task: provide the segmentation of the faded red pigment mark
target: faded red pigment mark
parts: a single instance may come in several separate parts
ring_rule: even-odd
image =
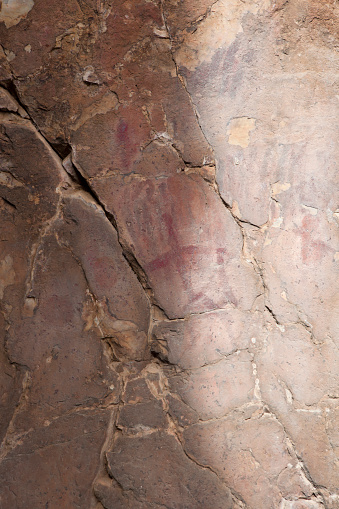
[[[186,268],[188,255],[191,259],[194,255],[194,253],[198,251],[198,247],[191,245],[189,246],[178,247],[174,250],[172,250],[159,257],[155,259],[147,265],[147,269],[154,270],[165,268],[172,264],[173,261],[177,270],[183,278],[182,269]]]
[[[168,267],[171,263],[172,259],[173,259],[172,252],[168,252],[170,253],[167,253],[162,256],[155,259],[151,262],[147,264],[147,269],[151,270],[152,271]]]
[[[228,253],[227,249],[223,248],[219,248],[216,250],[217,254],[217,264],[219,265],[223,265],[224,263],[224,259],[223,255],[227,255]]]
[[[201,292],[196,293],[192,293],[192,288],[190,288],[190,279],[187,273],[189,267],[196,265],[198,270],[197,255],[208,256],[210,252],[208,248],[204,248],[193,245],[185,246],[181,246],[178,239],[176,230],[173,223],[173,217],[168,213],[164,213],[162,217],[163,224],[166,226],[169,239],[172,246],[168,252],[156,258],[146,266],[146,271],[154,271],[163,269],[167,269],[173,266],[175,271],[180,275],[184,289],[190,296],[190,303],[200,301],[205,305],[212,309],[216,306],[215,302]],[[226,248],[217,248],[217,265],[224,265],[224,255],[228,253]],[[234,305],[238,305],[238,301],[230,290],[226,292],[227,297]]]
[[[335,251],[322,241],[313,239],[314,231],[317,225],[317,220],[309,216],[305,216],[302,222],[302,229],[297,230],[296,233],[301,236],[302,245],[301,249],[302,261],[305,264],[317,263],[329,252],[333,252]]]
[[[123,169],[125,170],[129,169],[131,161],[131,153],[135,148],[131,142],[131,137],[133,140],[133,136],[131,136],[130,129],[127,123],[122,119],[121,119],[118,126],[116,136],[118,142],[117,145],[121,150],[122,158]]]
[[[168,236],[171,245],[169,251],[163,255],[155,259],[147,265],[147,269],[152,270],[163,269],[173,264],[176,270],[181,277],[185,290],[188,290],[188,284],[185,277],[185,270],[187,267],[187,258],[191,259],[198,250],[198,247],[193,245],[187,246],[181,246],[173,222],[173,217],[168,213],[164,213],[161,217],[162,222],[166,228]]]
[[[123,144],[127,143],[128,141],[128,126],[124,120],[122,119],[121,119],[118,126],[117,133],[117,137],[119,142]]]
[[[162,216],[162,220],[165,225],[167,228],[168,234],[170,239],[172,239],[173,238],[175,243],[178,248],[179,246],[179,242],[177,237],[176,232],[173,225],[173,218],[170,214],[166,213],[165,212]]]
[[[193,295],[191,301],[193,303],[200,300],[202,303],[210,309],[212,309],[216,307],[216,303],[210,298],[205,295],[201,292],[198,293]]]

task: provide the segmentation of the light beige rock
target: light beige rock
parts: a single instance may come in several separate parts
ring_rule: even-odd
[[[196,368],[216,362],[237,351],[253,347],[263,333],[260,313],[247,313],[230,306],[225,309],[198,315],[191,315],[185,320],[156,323],[152,333],[155,340],[151,347],[171,363],[186,369]]]
[[[274,509],[278,507],[281,501],[280,489],[276,486],[276,478],[285,470],[290,473],[289,489],[289,495],[296,496],[301,492],[299,484],[303,482],[296,469],[296,460],[289,452],[286,444],[284,430],[277,420],[267,415],[257,416],[244,420],[240,414],[233,415],[213,422],[196,424],[186,430],[184,435],[186,451],[200,463],[216,471],[220,477],[238,493],[249,508],[265,507]]]
[[[253,396],[255,383],[250,353],[246,352],[238,352],[214,364],[194,370],[186,375],[183,379],[181,377],[175,378],[171,381],[171,385],[175,391],[177,391],[185,403],[186,403],[197,412],[201,419],[205,420],[222,417],[232,410],[249,402]]]

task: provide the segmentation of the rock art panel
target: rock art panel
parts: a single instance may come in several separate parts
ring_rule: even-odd
[[[138,261],[145,273],[154,292],[155,300],[170,318],[183,317],[188,314],[208,311],[226,306],[229,302],[244,310],[250,310],[260,292],[259,277],[248,262],[241,257],[242,241],[241,230],[235,222],[230,212],[226,209],[217,195],[201,177],[194,175],[177,174],[161,180],[145,179],[146,180],[133,179],[129,184],[113,180],[108,188],[106,179],[95,182],[93,186],[97,193],[101,195],[106,207],[116,218],[121,237]]]
[[[339,509],[338,477],[339,267],[337,140],[337,66],[338,6],[334,1],[278,0],[173,0],[33,1],[4,0],[0,6],[0,438],[0,507],[23,509],[147,509],[163,507],[174,509]]]

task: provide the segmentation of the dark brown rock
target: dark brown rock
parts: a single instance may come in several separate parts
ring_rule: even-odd
[[[125,390],[122,397],[125,403],[129,403],[133,404],[138,403],[149,400],[153,398],[152,394],[144,378],[137,378],[126,383]]]
[[[160,505],[171,508],[195,507],[200,508],[212,507],[219,508],[232,507],[230,492],[214,473],[199,466],[188,458],[185,454],[176,438],[170,435],[157,432],[143,437],[129,438],[120,438],[115,442],[113,452],[107,453],[108,466],[110,473],[118,482],[125,492],[129,490],[142,502],[147,503],[150,507]]]
[[[63,214],[64,220],[58,232],[59,242],[65,243],[72,252],[83,268],[90,291],[93,296],[89,301],[83,316],[87,322],[85,328],[88,330],[97,328],[101,336],[112,342],[115,353],[137,360],[147,357],[147,338],[149,322],[149,305],[148,300],[140,284],[123,256],[116,232],[101,209],[84,194],[72,194],[64,199]]]
[[[3,315],[0,315],[0,329],[1,331],[0,336],[1,340],[0,349],[0,364],[1,368],[0,375],[0,383],[2,390],[0,401],[0,440],[2,441],[6,434],[7,430],[20,397],[24,375],[24,369],[21,369],[20,366],[16,366],[10,362],[6,354],[5,345],[5,338],[6,324]]]
[[[154,399],[152,401],[139,403],[132,405],[128,404],[123,406],[120,412],[117,422],[118,427],[126,428],[133,431],[133,430],[137,431],[149,429],[161,429],[166,428],[168,424],[164,410],[161,402]]]
[[[184,427],[193,424],[198,421],[199,417],[198,413],[187,405],[180,399],[176,397],[169,395],[167,399],[169,407],[168,411],[171,416],[178,424],[178,425]]]
[[[94,501],[91,487],[98,469],[100,460],[100,451],[104,441],[109,415],[109,410],[79,411],[73,414],[60,417],[51,422],[46,421],[43,426],[28,430],[25,434],[17,436],[17,443],[2,461],[0,469],[1,481],[1,502],[4,507],[28,507],[48,507],[52,509],[63,507],[89,507]]]

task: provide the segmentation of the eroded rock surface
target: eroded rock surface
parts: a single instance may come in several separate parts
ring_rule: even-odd
[[[143,509],[156,508],[179,509],[339,509],[339,411],[339,324],[338,145],[337,141],[338,7],[335,1],[207,0],[67,1],[7,1],[0,6],[0,212],[1,216],[0,281],[1,316],[0,509]]]

